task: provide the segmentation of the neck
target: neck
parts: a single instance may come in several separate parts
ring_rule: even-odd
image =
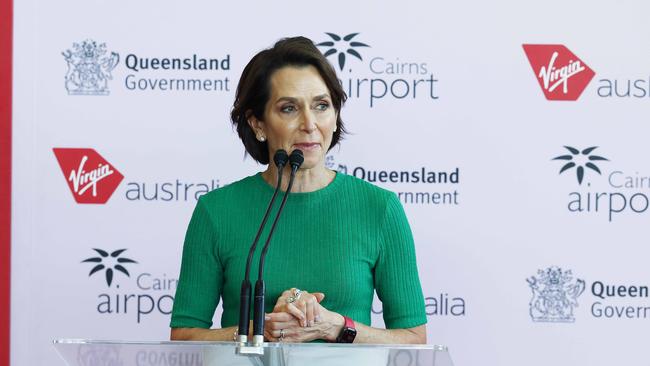
[[[310,169],[299,169],[296,173],[292,189],[292,192],[312,192],[326,187],[334,178],[336,173],[328,169],[324,166],[318,166]],[[267,170],[262,173],[264,180],[270,185],[274,187],[277,183],[278,173],[277,167],[271,163],[268,167]],[[283,170],[281,191],[287,191],[289,180],[290,180],[291,166],[288,164]]]

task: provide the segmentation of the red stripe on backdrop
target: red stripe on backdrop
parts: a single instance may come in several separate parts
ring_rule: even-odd
[[[0,0],[0,365],[9,365],[10,359],[10,290],[11,238],[10,234],[11,226],[11,183],[12,121],[11,117],[12,97],[12,56],[13,0]]]

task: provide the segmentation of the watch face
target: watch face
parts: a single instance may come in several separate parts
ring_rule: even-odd
[[[340,335],[339,342],[340,343],[353,343],[357,333],[356,329],[347,327],[346,328],[345,327]]]

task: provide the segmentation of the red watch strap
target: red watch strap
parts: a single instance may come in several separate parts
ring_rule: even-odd
[[[346,316],[343,315],[344,321],[345,321],[344,326],[344,328],[349,328],[356,329],[356,327],[354,321],[350,318]]]

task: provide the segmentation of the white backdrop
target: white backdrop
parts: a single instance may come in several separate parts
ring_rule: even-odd
[[[56,337],[104,339],[167,340],[168,325],[185,230],[198,194],[264,169],[244,157],[242,146],[227,120],[240,72],[252,55],[285,36],[304,35],[318,43],[332,40],[337,53],[329,57],[351,97],[341,113],[351,134],[329,156],[331,167],[365,178],[384,171],[444,172],[455,178],[441,182],[373,182],[400,194],[414,233],[428,317],[428,343],[447,344],[457,365],[648,365],[645,355],[650,323],[648,224],[650,75],[647,17],[650,6],[641,0],[604,5],[588,1],[529,3],[515,1],[481,2],[331,2],[315,5],[298,2],[277,3],[51,1],[29,0],[15,2],[13,235],[12,248],[12,365],[62,365],[50,342]],[[567,94],[560,83],[554,96],[573,94],[577,101],[547,100],[538,79],[542,65],[548,65],[557,50],[556,71],[577,61],[594,71],[593,80],[581,80],[587,69],[566,77]],[[106,201],[98,204],[77,203],[70,177],[86,155],[86,173],[103,165],[107,177],[81,194],[85,182],[81,174],[76,199]],[[163,69],[164,59],[194,59],[218,59],[218,70]],[[113,79],[79,89],[74,80],[109,76]],[[158,69],[133,69],[135,60],[158,59]],[[350,48],[359,52],[362,61],[348,53],[342,70],[336,55]],[[527,56],[521,45],[554,45],[546,55],[539,46]],[[195,90],[160,90],[178,84],[178,79]],[[356,36],[338,41],[325,33]],[[90,40],[84,53],[72,46]],[[381,315],[376,314],[372,325],[381,326]],[[196,90],[195,78],[209,90]],[[107,266],[88,276],[98,263]],[[606,88],[616,82],[618,95]],[[549,279],[537,273],[549,269]],[[115,268],[120,263],[130,276]],[[114,272],[109,285],[107,268]]]

